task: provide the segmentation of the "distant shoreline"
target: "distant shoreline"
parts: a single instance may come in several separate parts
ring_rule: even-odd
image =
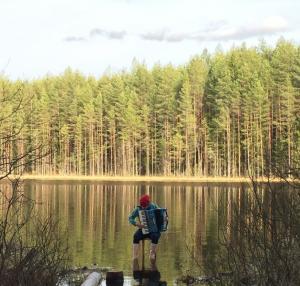
[[[93,176],[71,175],[32,175],[26,174],[21,177],[24,180],[38,180],[51,181],[55,180],[64,181],[89,181],[122,182],[148,182],[177,183],[227,183],[240,183],[251,182],[251,179],[248,177],[209,177],[191,176],[187,177],[181,176],[178,177],[174,176]],[[265,177],[262,177],[255,180],[261,182],[280,182],[280,179],[276,178],[269,179]]]

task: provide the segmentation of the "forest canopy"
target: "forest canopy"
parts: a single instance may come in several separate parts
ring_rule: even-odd
[[[177,67],[170,65],[162,66],[158,64],[149,70],[144,64],[134,62],[131,70],[114,74],[105,74],[100,78],[88,77],[68,69],[60,76],[47,76],[41,79],[29,81],[12,81],[1,75],[0,80],[0,140],[1,152],[7,160],[12,160],[39,143],[49,147],[47,155],[32,161],[25,157],[26,172],[30,174],[111,175],[130,175],[223,176],[266,175],[273,161],[287,163],[292,167],[294,159],[299,161],[300,152],[300,47],[290,42],[280,39],[274,49],[263,43],[253,49],[245,46],[234,48],[227,52],[217,51],[212,55],[206,52],[194,57],[185,65]],[[18,133],[18,140],[5,141],[8,135]],[[23,106],[13,117],[9,116],[20,106],[21,99]]]

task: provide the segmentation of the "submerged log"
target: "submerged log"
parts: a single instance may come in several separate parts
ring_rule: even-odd
[[[124,282],[124,276],[122,271],[108,271],[106,275],[106,285],[109,286],[122,286]]]
[[[97,286],[100,282],[101,278],[101,274],[97,272],[91,272],[93,273],[89,274],[85,281],[80,285],[82,286]]]

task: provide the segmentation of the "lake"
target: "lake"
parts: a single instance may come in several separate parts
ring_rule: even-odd
[[[24,189],[26,194],[38,203],[35,207],[42,217],[52,213],[68,227],[73,266],[78,267],[89,266],[96,264],[101,267],[112,267],[117,270],[122,270],[128,276],[132,275],[132,236],[136,228],[128,224],[128,215],[138,203],[139,196],[146,193],[160,206],[168,208],[169,222],[169,230],[161,235],[157,259],[157,267],[161,274],[161,279],[167,281],[169,285],[173,285],[173,281],[180,275],[190,273],[199,275],[206,272],[206,266],[204,262],[216,254],[218,242],[218,233],[223,225],[232,215],[231,205],[236,202],[240,204],[249,193],[249,184],[185,183],[144,183],[56,181],[24,181]],[[150,264],[146,256],[146,267]],[[146,248],[150,244],[146,241]]]

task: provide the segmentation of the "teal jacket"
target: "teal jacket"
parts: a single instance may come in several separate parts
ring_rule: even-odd
[[[132,212],[129,216],[128,219],[129,223],[135,226],[136,224],[136,218],[140,217],[139,216],[139,210],[142,210],[142,207],[141,206],[137,206]],[[143,210],[148,210],[160,208],[155,203],[151,203]]]

